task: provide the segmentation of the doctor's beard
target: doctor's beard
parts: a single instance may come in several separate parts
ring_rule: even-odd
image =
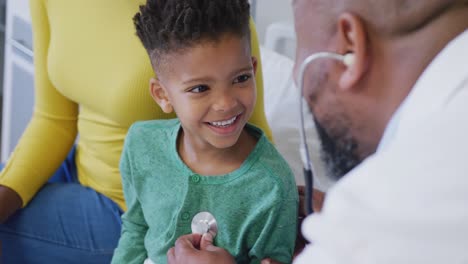
[[[321,157],[324,161],[326,166],[328,176],[336,180],[340,179],[359,164],[362,161],[356,153],[358,145],[357,141],[352,137],[347,128],[337,129],[329,129],[332,131],[328,132],[326,128],[319,123],[317,119],[314,117],[315,125],[322,145],[321,150]]]

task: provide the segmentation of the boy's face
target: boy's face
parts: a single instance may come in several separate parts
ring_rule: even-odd
[[[224,36],[217,42],[207,41],[186,49],[180,52],[164,55],[163,61],[159,61],[158,78],[151,80],[151,93],[156,102],[160,105],[164,112],[168,113],[174,110],[181,122],[184,132],[184,141],[188,141],[194,148],[203,149],[215,147],[219,149],[228,148],[235,145],[246,123],[252,114],[256,99],[255,77],[256,59],[251,56],[250,46],[248,38],[241,38],[229,34]]]

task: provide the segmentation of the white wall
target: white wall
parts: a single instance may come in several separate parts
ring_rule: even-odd
[[[255,17],[257,28],[259,34],[260,40],[263,43],[265,36],[265,32],[268,25],[274,22],[285,21],[293,23],[293,15],[290,0],[256,0],[256,8]]]
[[[273,23],[281,22],[290,25],[292,31],[293,29],[293,15],[291,3],[291,0],[252,0],[252,7],[255,11],[254,16],[260,41],[261,44],[265,43],[265,37],[267,28]],[[281,47],[279,51],[293,60],[295,52],[295,43],[291,42],[284,42]]]

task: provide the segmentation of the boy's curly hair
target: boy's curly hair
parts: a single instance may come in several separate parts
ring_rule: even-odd
[[[134,16],[133,20],[136,28],[136,32],[152,60],[160,58],[160,55],[170,52],[182,50],[205,40],[216,41],[223,35],[227,33],[234,34],[240,37],[246,36],[250,37],[249,25],[250,11],[250,6],[247,0],[148,0],[145,5],[140,6],[140,11]]]

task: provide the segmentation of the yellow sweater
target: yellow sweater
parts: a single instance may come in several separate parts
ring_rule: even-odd
[[[34,34],[35,70],[35,105],[32,119],[0,176],[0,184],[10,187],[21,195],[24,207],[60,165],[76,140],[77,147],[76,158],[78,177],[81,184],[90,187],[112,199],[126,210],[118,165],[125,136],[130,125],[138,120],[170,118],[175,117],[164,114],[152,99],[149,93],[149,79],[154,76],[148,56],[135,34],[132,18],[144,0],[125,0],[31,0],[30,4]],[[267,136],[272,139],[264,113],[263,98],[262,68],[259,62],[256,79],[258,92],[256,108],[250,121],[264,130]],[[253,55],[259,59],[259,47],[256,33],[253,27],[252,33]]]

